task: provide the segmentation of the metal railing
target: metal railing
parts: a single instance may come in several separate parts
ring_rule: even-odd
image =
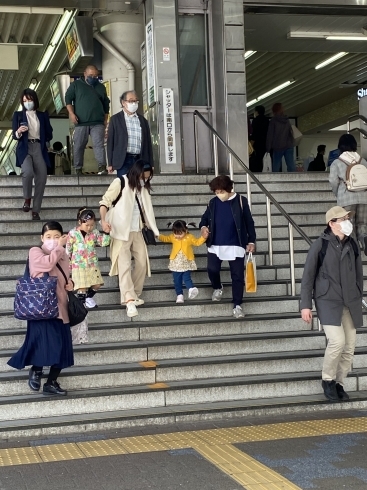
[[[305,240],[308,245],[312,244],[311,239],[306,234],[289,215],[273,196],[250,170],[237,154],[234,152],[217,132],[214,127],[210,125],[199,111],[195,110],[193,114],[194,120],[195,154],[196,168],[199,172],[198,121],[198,117],[209,130],[213,139],[213,146],[214,168],[215,176],[219,175],[219,170],[217,146],[219,141],[227,151],[231,157],[229,162],[231,179],[233,179],[233,158],[239,163],[247,175],[246,183],[247,185],[247,197],[250,209],[252,208],[251,189],[251,179],[256,184],[266,197],[266,211],[267,221],[268,245],[269,265],[273,265],[272,221],[271,204],[275,206],[283,217],[287,220],[288,224],[289,251],[290,265],[291,296],[296,296],[295,264],[294,251],[294,229]]]
[[[363,121],[364,124],[367,125],[367,119],[365,116],[358,114],[356,114],[349,117],[347,123],[347,133],[351,133],[353,131],[357,131],[361,133],[363,138],[366,139],[367,139],[367,131],[363,129],[359,128],[352,128],[351,130],[351,122],[359,120]]]

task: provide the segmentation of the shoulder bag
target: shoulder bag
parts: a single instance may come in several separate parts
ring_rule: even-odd
[[[76,297],[74,293],[70,291],[67,291],[68,295],[68,312],[70,328],[84,321],[88,313],[88,311],[80,300]],[[68,284],[68,280],[63,270],[59,264],[55,264],[65,278],[66,284]]]
[[[16,284],[16,290],[14,302],[14,317],[21,320],[41,320],[58,318],[59,313],[57,295],[56,297],[57,276],[51,276],[47,273],[44,273],[43,277],[33,278],[30,276],[29,263],[28,257],[25,270],[23,277],[18,280]]]
[[[137,196],[135,196],[138,205],[143,226],[142,230],[142,234],[146,245],[156,245],[156,241],[155,239],[154,232],[146,226],[145,220],[139,200]]]

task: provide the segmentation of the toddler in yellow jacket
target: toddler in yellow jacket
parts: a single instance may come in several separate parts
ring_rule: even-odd
[[[188,298],[192,299],[196,298],[199,292],[192,282],[191,275],[191,271],[197,270],[193,250],[193,246],[201,246],[207,239],[202,237],[198,238],[189,233],[186,222],[182,220],[176,220],[172,226],[172,234],[168,235],[159,235],[159,240],[165,243],[172,243],[172,248],[170,256],[170,260],[168,268],[172,271],[174,284],[177,297],[176,303],[184,303],[183,288],[183,282],[188,290]]]

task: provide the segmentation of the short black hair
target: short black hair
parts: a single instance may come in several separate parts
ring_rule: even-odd
[[[261,105],[259,105],[255,107],[255,111],[260,115],[265,115],[265,107]]]
[[[62,143],[58,141],[53,143],[53,150],[55,150],[57,152],[62,151],[64,147]]]
[[[25,109],[23,99],[25,96],[27,100],[30,100],[34,102],[34,110],[38,110],[39,108],[39,100],[36,92],[33,90],[29,88],[27,88],[23,90],[20,97],[20,102],[24,110],[24,107]]]
[[[186,222],[183,220],[177,220],[173,223],[172,228],[173,233],[180,235],[181,234],[187,233],[188,230]]]
[[[326,145],[319,145],[317,148],[317,152],[319,153],[325,151],[326,147]]]
[[[345,152],[351,151],[352,152],[356,152],[357,150],[357,142],[353,135],[349,134],[344,134],[339,138],[338,148],[342,153]]]
[[[52,231],[54,230],[59,231],[63,236],[63,229],[60,223],[56,221],[48,221],[43,225],[41,234],[42,236],[48,231]]]
[[[210,191],[214,192],[218,190],[223,190],[229,193],[232,191],[234,183],[227,175],[220,175],[216,177],[209,183]]]

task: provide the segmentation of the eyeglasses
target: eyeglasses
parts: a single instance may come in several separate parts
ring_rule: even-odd
[[[139,100],[126,100],[127,103],[139,103]]]
[[[349,220],[349,215],[346,216],[341,218],[335,218],[330,221],[334,222],[338,222],[336,223]]]

